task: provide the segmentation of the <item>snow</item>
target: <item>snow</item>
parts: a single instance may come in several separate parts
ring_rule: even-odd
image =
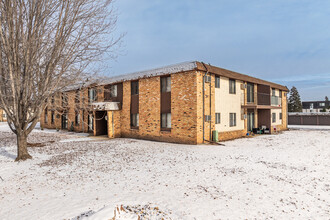
[[[329,219],[330,215],[330,162],[330,130],[290,130],[277,135],[264,135],[224,142],[225,146],[213,145],[182,145],[130,139],[112,139],[87,137],[71,133],[43,131],[39,130],[33,132],[29,138],[29,143],[46,143],[46,147],[33,147],[28,149],[34,159],[17,163],[13,161],[16,155],[15,136],[11,134],[5,124],[0,124],[0,219],[79,219],[112,219],[116,211],[116,219],[137,219],[137,215],[145,215],[147,219],[160,219],[160,215],[167,219],[289,219]],[[63,141],[71,139],[80,139],[81,141]]]
[[[154,76],[158,76],[177,73],[180,72],[188,71],[196,69],[197,67],[196,61],[191,61],[193,62],[185,62],[172,65],[165,66],[160,68],[153,69],[137,72],[122,75],[111,77],[106,80],[105,80],[98,85],[104,85],[125,81],[132,80],[136,80],[142,78],[150,77]]]
[[[321,125],[323,126],[311,125],[288,125],[289,130],[290,129],[299,130],[330,130],[330,126],[325,126]]]

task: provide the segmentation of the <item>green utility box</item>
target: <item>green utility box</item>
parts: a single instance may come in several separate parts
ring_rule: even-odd
[[[218,136],[218,131],[217,130],[213,130],[212,134],[212,138],[213,142],[218,142],[219,141]]]

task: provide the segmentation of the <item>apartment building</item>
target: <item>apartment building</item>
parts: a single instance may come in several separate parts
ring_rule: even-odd
[[[221,68],[194,61],[164,67],[110,78],[99,83],[76,87],[55,95],[47,103],[40,120],[42,128],[65,129],[81,132],[91,132],[95,135],[106,135],[110,138],[126,137],[178,143],[196,144],[207,143],[213,140],[216,132],[220,141],[238,138],[246,135],[257,128],[265,128],[271,132],[287,129],[287,87]]]
[[[7,120],[7,116],[4,110],[2,109],[0,109],[0,122],[6,122]]]
[[[330,112],[330,102],[328,101],[306,101],[302,102],[302,111],[305,113],[321,112],[325,111],[326,112]]]

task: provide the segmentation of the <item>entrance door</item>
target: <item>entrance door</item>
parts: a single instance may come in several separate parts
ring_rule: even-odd
[[[62,129],[68,129],[68,121],[67,114],[62,114],[62,121],[61,119],[62,123]]]
[[[248,131],[253,131],[251,130],[255,127],[254,124],[254,112],[250,111],[252,112],[248,112],[247,117],[247,127]]]
[[[94,117],[95,123],[95,130],[94,135],[98,136],[101,135],[108,135],[108,129],[107,116],[107,112],[105,111],[96,111],[95,114],[95,119]]]

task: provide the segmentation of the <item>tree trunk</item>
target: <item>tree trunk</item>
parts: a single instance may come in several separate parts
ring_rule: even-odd
[[[24,134],[18,133],[17,134],[17,147],[18,155],[15,161],[18,161],[30,159],[33,157],[28,153],[27,148],[27,135],[23,133]]]

